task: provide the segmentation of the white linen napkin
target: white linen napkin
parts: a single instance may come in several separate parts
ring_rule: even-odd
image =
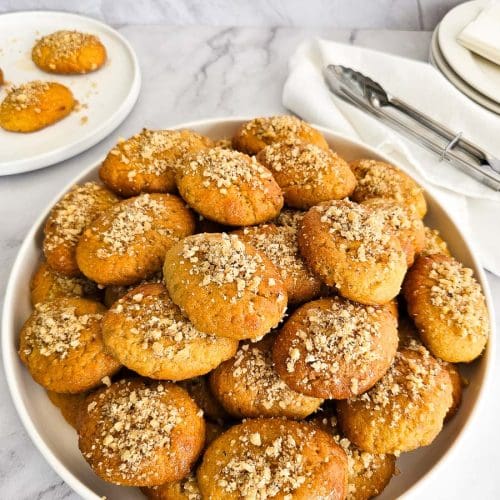
[[[457,40],[461,45],[500,66],[500,3],[496,2],[492,2],[480,12],[478,16],[465,27],[458,36]]]
[[[441,162],[437,156],[405,138],[376,119],[333,95],[328,89],[323,79],[322,68],[330,63],[352,67],[368,75],[383,85],[387,90],[456,131],[462,131],[466,137],[500,158],[500,117],[482,108],[455,89],[438,71],[428,64],[375,51],[322,40],[309,40],[301,44],[290,60],[288,77],[283,90],[283,105],[306,120],[332,129],[358,139],[399,161],[428,190],[436,195],[464,231],[468,233],[477,253],[481,258],[483,266],[500,277],[500,193],[488,188],[446,162]]]

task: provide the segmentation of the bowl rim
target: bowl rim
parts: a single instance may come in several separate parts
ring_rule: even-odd
[[[49,212],[54,205],[74,184],[79,182],[103,162],[104,156],[83,170],[60,190],[50,201],[31,226],[24,238],[13,263],[5,291],[1,325],[2,333],[1,347],[4,372],[12,401],[24,427],[33,443],[55,472],[78,494],[84,498],[96,500],[101,498],[68,469],[54,454],[41,436],[29,415],[21,397],[19,381],[13,374],[13,365],[17,360],[15,356],[9,356],[12,339],[17,339],[17,332],[13,332],[13,311],[15,307],[15,293],[14,283],[19,272],[26,250],[33,240],[36,233],[43,224]],[[486,301],[491,328],[486,349],[483,354],[485,361],[484,377],[477,393],[477,398],[467,420],[458,431],[456,436],[431,469],[415,482],[403,493],[402,497],[409,497],[415,494],[421,486],[435,476],[449,457],[457,448],[476,421],[479,411],[485,402],[485,397],[492,382],[496,336],[496,329],[491,291],[484,270],[478,260],[474,246],[463,232],[455,218],[438,200],[432,186],[425,185],[426,194],[449,218],[453,223],[457,232],[465,243],[475,268],[476,277],[481,285]],[[324,133],[363,148],[399,168],[413,178],[415,177],[398,161],[362,142],[349,136],[315,124],[310,125]],[[191,129],[229,123],[240,124],[253,118],[245,117],[217,117],[186,122],[168,127],[173,130],[186,128]]]

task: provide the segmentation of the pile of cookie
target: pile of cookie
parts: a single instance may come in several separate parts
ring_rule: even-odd
[[[7,131],[26,133],[37,131],[55,123],[69,115],[78,103],[75,99],[71,90],[65,85],[59,82],[43,80],[35,80],[16,85],[9,85],[6,96],[0,104],[0,127]],[[32,48],[31,58],[33,63],[41,70],[50,74],[71,75],[80,75],[96,71],[105,64],[107,57],[106,49],[98,37],[92,34],[68,30],[60,30],[41,37]],[[4,84],[4,74],[0,68],[0,87]]]
[[[19,355],[33,376],[78,432],[80,452],[101,479],[117,484],[141,487],[146,497],[157,499],[371,498],[381,492],[393,476],[398,455],[430,444],[461,403],[462,381],[456,363],[469,363],[482,354],[490,331],[485,299],[472,271],[453,258],[437,232],[423,224],[427,204],[421,187],[394,166],[368,158],[349,163],[332,151],[320,132],[291,115],[255,119],[243,124],[232,139],[216,141],[189,130],[144,130],[111,149],[99,170],[101,181],[74,186],[53,208],[45,225],[44,259],[30,283],[34,310],[20,333]]]

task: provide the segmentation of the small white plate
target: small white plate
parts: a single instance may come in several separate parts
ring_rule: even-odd
[[[141,83],[140,71],[136,55],[128,42],[117,32],[105,24],[86,17],[66,13],[46,12],[23,12],[0,15],[0,65],[7,83],[18,84],[33,80],[57,81],[69,87],[79,103],[78,109],[62,120],[37,132],[25,134],[9,132],[0,128],[0,175],[10,175],[46,167],[74,156],[89,148],[109,135],[127,116],[137,100]],[[31,51],[36,40],[42,36],[61,29],[76,30],[97,35],[106,48],[108,59],[104,66],[95,72],[84,75],[56,75],[43,72],[31,61]],[[5,85],[0,90],[0,101],[5,97]]]
[[[437,34],[439,27],[439,25],[434,32],[432,37],[429,57],[431,64],[437,68],[455,87],[468,97],[480,105],[493,112],[500,114],[500,104],[490,99],[473,88],[457,75],[449,65],[445,59],[440,49]]]
[[[29,281],[40,261],[44,222],[52,206],[73,184],[98,179],[99,162],[89,166],[62,191],[46,208],[32,227],[23,242],[13,266],[6,290],[2,321],[2,353],[6,379],[17,411],[30,437],[51,466],[83,499],[98,500],[104,496],[110,499],[131,500],[144,499],[138,489],[116,486],[101,480],[92,471],[78,450],[77,434],[64,420],[57,408],[50,403],[45,392],[32,378],[21,362],[17,353],[18,335],[23,323],[31,312]],[[404,496],[418,496],[419,485],[438,473],[440,466],[454,453],[460,452],[457,445],[466,430],[479,423],[476,418],[480,404],[484,402],[494,369],[495,330],[492,300],[485,275],[457,221],[441,207],[440,202],[428,191],[425,197],[428,205],[426,224],[439,230],[457,259],[473,270],[485,293],[492,331],[486,350],[481,358],[461,368],[461,372],[469,382],[460,409],[432,444],[410,453],[403,453],[396,463],[401,473],[393,478],[384,492],[379,496],[379,500],[390,500]],[[391,159],[362,143],[324,128],[317,127],[324,135],[330,146],[348,161],[368,157],[392,163],[404,169]],[[179,125],[174,128],[189,128],[215,139],[232,136],[246,119],[225,118],[207,120]]]
[[[439,46],[445,59],[454,71],[466,82],[472,87],[494,101],[500,104],[500,66],[495,64],[468,50],[457,41],[457,37],[466,25],[477,17],[483,6],[483,2],[476,0],[461,4],[450,11],[441,22],[438,31]]]

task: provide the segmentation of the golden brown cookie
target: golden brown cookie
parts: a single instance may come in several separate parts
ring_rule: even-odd
[[[382,212],[347,200],[328,202],[311,208],[304,217],[298,235],[299,248],[308,266],[329,286],[335,286],[342,296],[361,303],[374,305],[386,303],[398,295],[406,270],[406,256],[399,240],[390,229]]]
[[[83,403],[88,395],[86,392],[77,394],[59,393],[47,390],[48,397],[53,404],[60,409],[61,413],[66,421],[75,429],[77,429],[79,424],[79,418],[80,412],[83,406]]]
[[[237,340],[205,334],[196,330],[188,319],[183,316],[179,308],[172,302],[164,285],[159,283],[141,285],[128,292],[123,298],[119,299],[105,315],[102,322],[103,340],[108,351],[125,366],[143,376],[155,379],[182,380],[205,374],[215,368],[221,363],[234,355],[238,347]]]
[[[427,208],[423,190],[412,178],[399,169],[387,163],[375,160],[367,159],[359,159],[349,164],[357,179],[357,184],[352,196],[353,201],[360,202],[370,198],[380,198],[391,199],[414,211],[421,219],[426,215]]]
[[[447,244],[442,238],[438,230],[429,228],[430,227],[424,226],[425,236],[425,243],[420,255],[427,256],[437,254],[441,254],[451,256],[451,254],[448,248]]]
[[[50,73],[69,74],[82,74],[91,72],[96,70],[103,66],[106,60],[106,49],[97,36],[91,34],[75,31],[61,30],[42,37],[36,43],[32,50],[32,61],[42,70]]]
[[[415,212],[392,200],[381,198],[370,198],[361,203],[364,205],[380,211],[383,214],[385,221],[398,237],[405,253],[408,268],[412,266],[416,255],[420,254],[425,245],[425,232],[422,220],[417,216]]]
[[[270,144],[294,141],[299,141],[314,144],[324,149],[330,148],[322,134],[307,123],[294,116],[288,115],[277,116],[256,118],[243,124],[233,137],[232,144],[235,149],[252,155],[257,153],[262,150],[265,146]]]
[[[212,391],[228,412],[237,418],[248,417],[285,417],[295,419],[302,419],[317,410],[322,403],[322,399],[305,396],[289,388],[276,372],[273,365],[272,356],[273,335],[268,335],[258,343],[245,343],[240,346],[234,358],[224,362],[210,374],[210,383]]]
[[[354,398],[336,403],[340,427],[348,439],[361,449],[373,453],[392,453],[396,454],[430,444],[442,429],[444,419],[452,402],[452,387],[450,377],[437,360],[433,358],[424,346],[415,344],[398,351],[392,366],[377,384],[367,392]]]
[[[5,83],[4,79],[4,75],[2,70],[0,67],[0,86],[1,86]]]
[[[212,141],[208,138],[189,130],[153,130],[143,129],[141,132],[126,140],[119,141],[107,155],[99,171],[100,178],[111,190],[123,196],[128,197],[147,192],[175,192],[175,172],[178,164],[186,154],[196,152],[213,145]]]
[[[120,367],[119,362],[105,352],[101,332],[101,320],[106,310],[102,304],[82,298],[63,298],[37,304],[34,311],[24,325],[20,334],[19,356],[30,372],[35,381],[48,390],[60,393],[81,393],[99,385],[103,378],[116,373]]]
[[[448,362],[469,362],[481,355],[487,343],[490,327],[487,307],[480,285],[473,276],[473,271],[451,257],[437,254],[425,257],[419,257],[408,273],[403,288],[403,293],[406,300],[409,314],[413,319],[423,341],[434,355]]]
[[[349,301],[340,297],[331,297],[310,302],[302,306],[293,313],[280,330],[273,347],[273,358],[278,375],[295,391],[318,398],[337,399],[344,399],[363,393],[375,384],[385,373],[391,364],[397,349],[398,340],[396,319],[388,306],[367,306]]]
[[[347,461],[345,453],[327,433],[311,424],[280,419],[253,419],[232,427],[218,438],[209,446],[197,471],[198,484],[203,498],[212,499],[268,498],[285,499],[300,499],[327,498],[344,499],[347,491]]]
[[[191,472],[185,477],[178,481],[166,483],[159,486],[141,488],[142,493],[150,500],[202,500],[195,472]]]
[[[33,305],[62,297],[85,297],[98,300],[101,295],[97,285],[93,282],[83,277],[70,277],[59,273],[50,268],[46,262],[42,262],[34,274],[30,283],[31,301]]]
[[[0,105],[0,127],[8,131],[27,133],[39,130],[55,123],[70,114],[76,103],[71,91],[64,85],[54,82],[43,82],[38,80],[25,83],[11,88]]]
[[[350,169],[349,164],[334,152],[316,145],[300,142],[289,142],[287,143],[274,143],[267,146],[258,153],[257,160],[263,165],[270,170],[279,186],[281,187],[286,205],[301,209],[307,209],[322,202],[334,199],[343,199],[352,193],[356,184],[356,178]]]
[[[308,269],[299,252],[297,240],[297,228],[289,225],[278,226],[270,223],[252,227],[247,227],[235,232],[244,242],[248,243],[268,257],[279,270],[287,291],[289,303],[293,304],[308,301],[320,295],[321,285],[321,280]]]
[[[286,290],[278,271],[272,262],[251,246],[245,243],[235,235],[212,233],[202,233],[184,239],[169,250],[166,256],[164,268],[164,279],[172,301],[177,304],[198,330],[215,335],[236,339],[255,338],[261,337],[277,325],[284,315],[287,304]]]
[[[49,214],[44,230],[43,250],[48,264],[53,270],[68,276],[77,276],[81,274],[77,264],[75,254],[78,241],[86,227],[102,212],[114,205],[119,200],[115,195],[102,186],[94,182],[88,182],[82,185],[76,185],[56,203]]]
[[[318,426],[326,432],[332,435],[336,443],[340,445],[344,450],[347,456],[348,466],[348,487],[347,500],[367,500],[381,493],[390,481],[396,470],[396,457],[391,454],[375,454],[364,451],[362,451],[341,434],[338,428],[336,415],[319,415],[310,421]]]
[[[280,188],[274,179],[270,171],[258,163],[255,159],[240,152],[219,148],[212,148],[187,156],[177,173],[177,185],[180,194],[189,205],[198,213],[207,218],[216,222],[232,226],[251,225],[271,220],[278,215],[283,205],[283,197]]]
[[[131,380],[122,380],[91,395],[86,401],[86,407],[81,415],[79,430],[79,447],[84,457],[97,475],[105,480],[116,484],[132,486],[155,486],[180,479],[187,475],[202,449],[205,437],[205,426],[202,413],[184,389],[167,382],[153,382],[138,378]]]
[[[196,377],[186,380],[180,381],[179,385],[185,389],[203,411],[205,417],[220,425],[222,425],[233,418],[229,414],[215,397],[210,388],[208,377]]]
[[[447,372],[450,378],[452,386],[452,403],[446,415],[445,419],[445,423],[452,419],[457,412],[461,404],[462,400],[462,390],[464,385],[464,381],[458,369],[457,365],[443,361],[438,359],[443,367]]]
[[[80,269],[87,277],[103,285],[125,285],[136,283],[160,270],[167,250],[180,239],[193,233],[195,226],[194,216],[178,197],[170,194],[144,194],[123,201],[103,212],[84,232],[79,241],[76,252],[76,258]]]

